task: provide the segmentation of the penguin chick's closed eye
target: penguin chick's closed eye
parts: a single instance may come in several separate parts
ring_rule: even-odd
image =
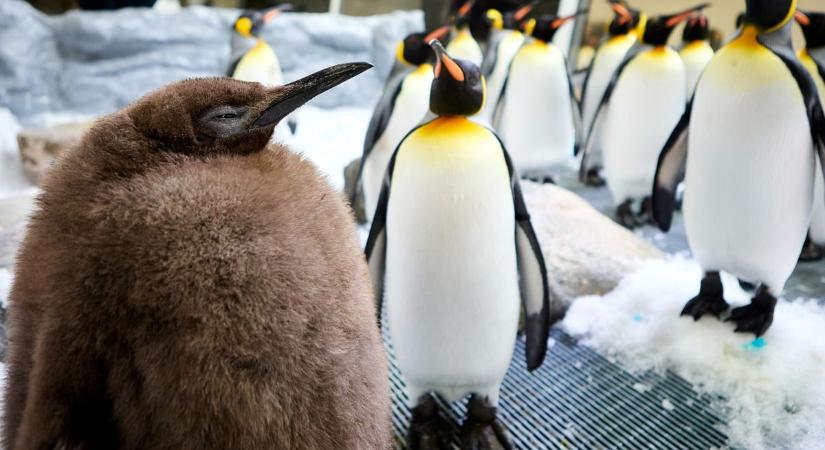
[[[10,352],[5,404],[5,448],[238,449],[380,449],[390,445],[390,401],[385,358],[374,316],[371,285],[349,212],[339,196],[311,164],[285,148],[267,143],[277,120],[316,94],[364,69],[339,67],[277,89],[230,79],[190,80],[173,84],[94,124],[74,150],[57,163],[46,182],[18,259],[10,303]]]

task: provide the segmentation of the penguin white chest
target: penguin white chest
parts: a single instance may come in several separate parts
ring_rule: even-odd
[[[679,53],[685,63],[688,97],[691,98],[695,90],[695,87],[703,71],[714,55],[714,51],[708,43],[704,41],[698,41],[689,44]]]
[[[458,31],[446,48],[447,52],[454,58],[458,59],[462,59],[470,61],[478,66],[480,66],[483,60],[483,54],[481,49],[477,42],[472,36],[469,30],[465,28]]]
[[[500,97],[502,89],[507,78],[511,62],[525,40],[524,36],[521,32],[515,31],[509,31],[506,36],[502,38],[498,45],[496,56],[495,65],[487,80],[487,97],[484,109],[480,116],[483,121],[490,122]]]
[[[575,130],[569,80],[563,53],[554,45],[537,41],[526,45],[516,54],[511,65],[503,107],[498,125],[499,132],[517,168],[521,171],[544,168],[562,164],[572,158],[575,144]]]
[[[441,118],[419,129],[404,140],[396,157],[387,212],[387,233],[385,295],[390,331],[398,362],[412,397],[434,389],[453,401],[472,391],[495,396],[511,360],[520,307],[520,300],[516,257],[514,208],[509,174],[500,144],[490,131],[463,118]]]
[[[242,56],[233,73],[232,77],[243,81],[258,82],[267,86],[275,86],[284,84],[283,77],[279,61],[276,55],[270,46],[266,44],[263,40],[259,40],[255,46]]]
[[[433,78],[433,69],[431,65],[425,63],[405,78],[393,105],[393,109],[386,127],[384,131],[375,143],[363,167],[362,182],[364,193],[367,218],[371,220],[376,208],[387,166],[397,146],[406,135],[421,122],[429,108],[429,95]]]
[[[594,58],[590,75],[587,84],[587,90],[584,97],[582,106],[583,124],[586,130],[590,129],[599,104],[613,75],[636,40],[634,34],[629,34],[614,37],[600,47]],[[596,146],[600,148],[600,140],[596,140]]]
[[[686,101],[686,85],[684,64],[678,54],[670,48],[662,47],[643,52],[631,61],[621,74],[607,108],[602,144],[605,172],[609,188],[617,205],[629,199],[637,199],[649,196],[655,173],[658,157],[672,131],[684,112]]]
[[[778,295],[796,264],[811,216],[814,178],[814,157],[809,123],[801,91],[785,64],[769,50],[756,42],[755,34],[747,34],[723,48],[707,67],[697,88],[690,126],[684,211],[689,242],[696,258],[706,270],[724,270],[751,282],[763,282]]]

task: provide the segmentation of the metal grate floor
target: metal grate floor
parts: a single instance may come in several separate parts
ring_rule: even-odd
[[[550,348],[544,365],[531,375],[524,367],[524,338],[518,340],[512,363],[502,387],[499,416],[518,449],[633,449],[688,449],[703,450],[725,447],[727,440],[725,434],[719,430],[722,421],[710,405],[710,399],[698,396],[688,382],[671,373],[664,376],[650,373],[639,376],[629,373],[592,350],[576,344],[572,338],[555,328],[550,335],[557,342]],[[384,338],[390,359],[393,396],[393,417],[397,448],[405,448],[405,435],[410,416],[404,384],[396,365],[385,326]],[[454,425],[454,441],[457,445],[458,428],[466,410],[462,402],[449,406],[440,400],[442,412]]]

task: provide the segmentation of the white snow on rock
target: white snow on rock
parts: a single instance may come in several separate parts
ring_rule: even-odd
[[[698,391],[724,398],[717,405],[725,415],[728,423],[724,430],[729,436],[731,447],[753,450],[772,449],[821,450],[825,441],[825,342],[825,307],[812,300],[779,301],[773,325],[761,340],[750,334],[734,334],[732,324],[722,322],[713,317],[704,317],[698,322],[679,316],[684,304],[698,292],[701,270],[695,262],[681,258],[665,261],[652,261],[622,281],[617,289],[602,297],[593,296],[579,298],[569,310],[563,326],[567,332],[580,338],[580,342],[616,359],[633,372],[672,370],[695,385]],[[726,277],[724,281],[727,301],[735,306],[748,303],[750,297],[739,288],[734,278]],[[662,403],[663,408],[670,409],[674,405]]]

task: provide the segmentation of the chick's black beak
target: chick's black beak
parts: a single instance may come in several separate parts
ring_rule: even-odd
[[[436,39],[429,42],[429,44],[436,54],[437,62],[434,71],[435,78],[440,78],[445,68],[450,77],[451,77],[457,81],[462,82],[466,79],[463,71],[448,54],[439,40]]]
[[[373,67],[370,63],[361,62],[336,65],[319,71],[297,81],[272,89],[268,98],[268,104],[252,122],[248,129],[255,129],[275,126],[279,121],[299,107],[318,95],[352,78]]]

